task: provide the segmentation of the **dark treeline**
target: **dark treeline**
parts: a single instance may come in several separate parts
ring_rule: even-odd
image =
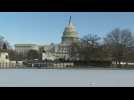
[[[117,28],[108,33],[102,40],[98,35],[94,34],[89,34],[80,39],[80,42],[78,43],[73,43],[71,46],[70,51],[70,55],[73,61],[77,63],[75,64],[82,65],[86,65],[105,66],[109,66],[114,65],[111,67],[124,67],[122,66],[121,66],[121,62],[124,62],[126,67],[128,66],[128,62],[134,62],[134,39],[133,34],[130,30],[126,29],[120,30],[122,29]]]

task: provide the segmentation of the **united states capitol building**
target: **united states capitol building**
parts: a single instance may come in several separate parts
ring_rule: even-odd
[[[24,54],[25,54],[30,50],[40,50],[38,49],[43,48],[45,52],[45,53],[42,57],[42,59],[50,59],[52,60],[60,58],[68,59],[70,58],[69,55],[69,46],[73,43],[79,42],[79,37],[74,24],[72,23],[71,18],[71,16],[68,23],[68,24],[65,28],[63,33],[61,34],[63,34],[61,38],[61,42],[58,44],[51,43],[50,45],[45,45],[29,44],[15,44],[15,50],[19,55],[19,53]]]

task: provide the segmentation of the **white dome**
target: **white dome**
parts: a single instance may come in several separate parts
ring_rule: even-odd
[[[71,21],[71,17],[68,24],[66,27],[65,27],[62,38],[62,43],[71,43],[78,40],[78,34],[76,30],[75,26]]]

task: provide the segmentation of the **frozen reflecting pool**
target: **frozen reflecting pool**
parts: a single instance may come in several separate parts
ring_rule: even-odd
[[[50,86],[48,87],[54,86],[62,87],[60,86],[72,87],[76,86],[88,87],[92,87],[97,86],[95,87],[101,86],[105,86],[103,87],[110,86],[134,86],[134,70],[99,70],[91,69],[93,70],[87,69],[1,69],[0,72],[0,86],[20,86],[25,87],[29,86],[34,87],[32,86],[43,87]]]

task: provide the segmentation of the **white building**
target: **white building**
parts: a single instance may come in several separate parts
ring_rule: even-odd
[[[15,44],[15,50],[17,53],[21,53],[24,54],[28,52],[30,50],[39,50],[39,49],[38,45],[34,44]]]
[[[0,63],[9,63],[9,57],[7,52],[1,52],[0,55]]]

